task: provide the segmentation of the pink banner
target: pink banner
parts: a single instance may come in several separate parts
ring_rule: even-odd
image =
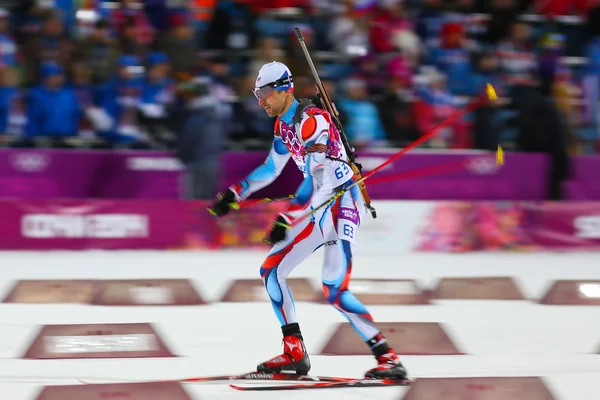
[[[211,218],[205,209],[211,202],[168,200],[41,200],[0,200],[0,250],[165,249],[208,249],[249,248],[268,249],[263,240],[271,222],[286,202],[267,204],[233,212],[224,219]],[[535,203],[525,202],[442,202],[433,204],[426,219],[418,223],[423,227],[418,235],[417,251],[464,252],[471,251],[527,251],[600,250],[600,202]],[[402,209],[403,203],[398,202],[398,208]]]
[[[572,249],[585,250],[600,250],[600,202],[579,202],[557,203],[546,202],[539,204],[526,204],[522,206],[526,213],[530,214],[531,224],[529,231],[531,241],[541,248],[552,250],[568,250]]]
[[[416,250],[425,251],[459,252],[478,251],[556,251],[579,250],[600,250],[600,202],[546,202],[538,203],[516,202],[445,202],[436,204],[428,216],[424,227],[420,232]]]
[[[206,211],[206,204],[199,202],[187,202],[171,200],[0,200],[0,250],[42,250],[65,249],[73,250],[94,249],[158,249],[215,248],[219,240],[219,229],[213,218],[209,217]]]

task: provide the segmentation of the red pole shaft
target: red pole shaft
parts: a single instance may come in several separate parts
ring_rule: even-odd
[[[422,177],[461,171],[467,169],[466,161],[465,159],[461,159],[445,163],[402,172],[395,174],[372,178],[370,181],[370,185],[385,183],[392,181]]]
[[[393,162],[414,148],[427,141],[437,134],[442,129],[455,123],[461,118],[481,106],[486,98],[480,96],[477,98],[472,100],[462,108],[458,110],[441,123],[400,151],[391,157],[386,161],[362,177],[366,179]]]

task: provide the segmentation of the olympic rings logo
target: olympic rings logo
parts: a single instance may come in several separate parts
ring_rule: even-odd
[[[39,172],[43,171],[47,168],[50,163],[50,157],[44,154],[36,153],[17,153],[10,156],[11,163],[16,170],[23,172]]]

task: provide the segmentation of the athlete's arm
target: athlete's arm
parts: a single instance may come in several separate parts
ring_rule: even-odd
[[[254,170],[242,181],[230,187],[236,194],[239,200],[244,200],[253,193],[271,184],[281,173],[291,156],[287,148],[280,137],[276,136],[273,142],[272,147],[264,163],[259,166]]]

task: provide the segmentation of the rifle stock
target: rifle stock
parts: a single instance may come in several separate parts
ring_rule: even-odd
[[[355,149],[351,146],[343,129],[338,111],[331,99],[327,91],[318,74],[304,40],[302,33],[298,28],[293,28],[300,43],[312,73],[316,84],[317,93],[326,111],[330,114],[335,125],[339,133],[349,161],[350,166],[354,173],[355,177],[359,182],[358,186],[365,202],[365,206],[369,209],[373,218],[377,218],[376,210],[372,207],[370,198],[365,184],[361,174],[362,166],[356,162],[356,158]]]

